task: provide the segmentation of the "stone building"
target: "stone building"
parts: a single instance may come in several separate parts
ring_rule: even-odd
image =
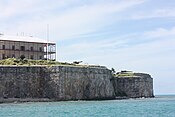
[[[24,58],[37,60],[42,59],[46,59],[55,60],[56,58],[56,43],[52,42],[47,42],[49,41],[42,40],[38,38],[30,36],[31,37],[23,36],[12,36],[2,35],[1,33],[0,38],[0,61],[1,59],[10,58],[21,58],[19,57],[24,56],[26,57]]]

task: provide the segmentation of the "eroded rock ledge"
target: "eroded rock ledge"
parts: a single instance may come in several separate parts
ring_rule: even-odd
[[[150,97],[154,97],[153,90],[153,79],[149,74],[141,73],[136,73],[124,71],[125,72],[120,72],[116,74],[113,80],[115,93],[116,96],[125,96],[129,98],[139,98],[143,97],[147,98]]]
[[[153,81],[150,75],[142,74],[136,74],[132,77],[120,76],[114,76],[108,68],[104,67],[86,67],[64,66],[54,66],[50,67],[44,66],[0,66],[0,99],[40,99],[47,99],[59,101],[60,100],[92,100],[96,99],[100,100],[105,99],[115,99],[115,97],[119,96],[134,97],[132,98],[139,97],[153,97]]]

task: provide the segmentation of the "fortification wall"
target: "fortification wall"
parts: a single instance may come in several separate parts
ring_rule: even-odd
[[[0,98],[47,98],[57,100],[68,100],[91,99],[111,99],[115,97],[114,93],[114,89],[112,83],[109,81],[112,77],[110,70],[107,69],[103,67],[92,68],[88,67],[81,67],[59,66],[47,67],[27,66],[1,66],[0,69]]]
[[[43,79],[41,73],[42,75],[42,68],[40,67],[0,67],[0,98],[35,98],[42,97],[42,92],[43,92],[42,88],[42,84],[41,84]]]
[[[99,99],[113,99],[117,96],[126,96],[130,98],[153,97],[153,80],[150,75],[146,74],[134,74],[137,76],[131,77],[113,77],[110,70],[105,67],[84,67],[62,66],[51,66],[53,67],[41,66],[0,66],[0,98],[4,99],[13,98],[23,98],[21,99],[30,98],[46,98],[56,100],[81,100],[86,99],[84,100]]]
[[[150,75],[146,74],[138,73],[137,75],[139,76],[135,77],[115,77],[114,83],[114,87],[116,96],[126,96],[130,98],[134,98],[147,97],[154,97],[153,90],[153,80]]]

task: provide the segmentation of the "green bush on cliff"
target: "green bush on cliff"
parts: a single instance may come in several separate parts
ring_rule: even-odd
[[[61,62],[50,60],[35,60],[23,58],[24,59],[19,58],[21,59],[11,58],[6,59],[0,60],[0,65],[10,65],[25,66],[39,65],[43,65],[52,66],[57,65],[72,66],[87,67],[99,67],[101,66],[91,65],[85,65],[70,63],[65,62]]]
[[[6,59],[0,60],[0,65],[15,65],[19,62],[17,61],[13,58],[9,59]]]
[[[48,60],[38,60],[24,59],[26,58],[23,59],[10,58],[6,59],[0,60],[0,65],[58,65],[62,63],[54,61]]]

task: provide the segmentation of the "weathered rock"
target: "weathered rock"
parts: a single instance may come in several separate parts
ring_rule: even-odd
[[[96,67],[94,66],[90,67],[58,66],[54,66],[50,67],[42,66],[0,66],[0,98],[6,99],[11,98],[20,98],[24,99],[31,98],[31,99],[46,98],[53,100],[76,100],[109,99],[113,99],[117,96],[125,96],[130,98],[147,97],[153,97],[153,80],[150,75],[146,74],[138,73],[130,73],[129,75],[124,72],[126,74],[118,75],[117,77],[113,77],[112,72],[105,67]]]
[[[130,76],[129,75],[123,76],[118,76],[114,77],[113,82],[116,96],[126,96],[130,98],[134,98],[147,97],[145,98],[150,97],[154,97],[153,90],[153,80],[149,74],[137,73],[135,73]]]
[[[114,89],[110,80],[112,77],[110,70],[104,67],[76,67],[64,66],[42,67],[33,67],[35,66],[27,67],[22,66],[14,67],[2,67],[1,65],[0,70],[0,98],[48,98],[58,100],[78,100],[85,99],[89,100],[90,99],[111,99],[115,97],[114,93]]]

